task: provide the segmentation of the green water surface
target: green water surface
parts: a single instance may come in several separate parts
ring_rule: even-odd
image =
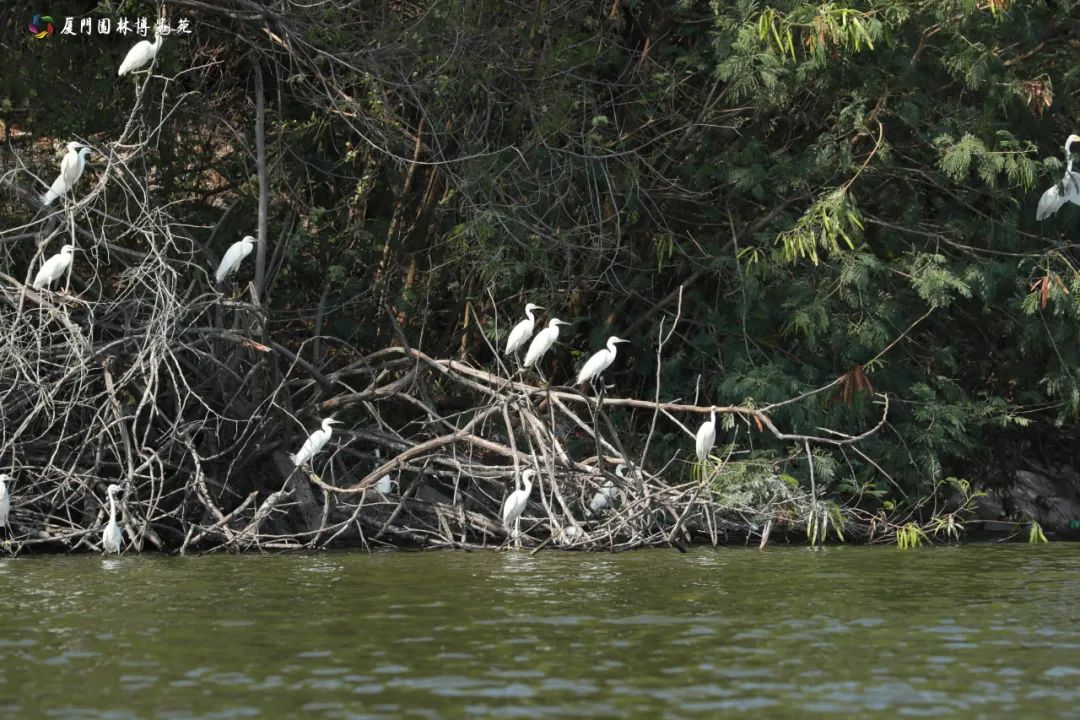
[[[892,547],[810,549],[650,551],[619,554],[462,552],[188,557],[24,557],[0,560],[0,716],[16,718],[599,718],[900,718],[1079,718],[1080,703],[1080,544],[974,545],[899,551]]]

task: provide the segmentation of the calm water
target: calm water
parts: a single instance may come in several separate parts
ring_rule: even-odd
[[[531,557],[521,553],[325,554],[316,556],[163,558],[36,557],[0,560],[0,716],[23,718],[235,718],[248,717],[421,718],[495,717],[746,718],[856,717],[1080,718],[1080,544],[945,547],[904,552],[889,548],[772,549],[763,555],[753,550],[648,551],[609,556],[554,552]]]

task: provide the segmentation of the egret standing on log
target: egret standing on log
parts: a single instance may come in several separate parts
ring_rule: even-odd
[[[376,491],[385,496],[390,494],[392,490],[392,480],[390,474],[385,474],[378,479],[375,485]],[[378,464],[381,464],[381,455],[380,451],[377,447],[374,452],[375,459]]]
[[[0,474],[0,528],[6,528],[8,522],[8,518],[10,510],[10,494],[6,483],[12,478],[7,474]]]
[[[220,284],[229,275],[236,271],[244,258],[250,255],[255,245],[255,237],[248,235],[230,246],[223,257],[219,264],[215,274],[216,283]]]
[[[715,443],[716,435],[716,415],[715,406],[711,410],[710,420],[703,423],[700,427],[696,435],[696,454],[698,459],[703,462],[707,459]]]
[[[597,516],[600,512],[614,503],[617,499],[619,495],[619,490],[614,481],[608,478],[592,498],[589,508],[590,515]],[[627,479],[625,474],[626,468],[626,463],[620,463],[615,469],[616,475],[623,480]]]
[[[162,44],[163,38],[160,24],[154,31],[155,38],[153,43],[143,40],[137,43],[130,49],[118,70],[118,76],[122,76],[139,69],[151,62],[155,57]]]
[[[526,318],[514,326],[508,338],[505,353],[512,356],[518,352],[525,343],[532,336],[535,325],[534,311],[544,309],[543,307],[528,302],[525,307],[525,312]]]
[[[523,367],[531,367],[539,363],[544,354],[552,347],[559,337],[559,325],[570,325],[570,323],[554,318],[549,321],[548,326],[540,331],[533,339],[527,351]]]
[[[122,545],[122,535],[116,519],[116,503],[115,498],[116,494],[122,490],[121,486],[116,484],[110,484],[107,489],[107,493],[109,501],[109,519],[102,535],[102,548],[105,553],[120,554]]]
[[[59,174],[52,184],[49,190],[41,198],[43,206],[47,206],[73,188],[85,169],[86,156],[93,150],[76,142],[68,142],[67,147],[68,151],[62,160]]]
[[[576,382],[578,385],[595,380],[611,365],[616,356],[616,344],[630,341],[611,335],[606,344],[606,348],[599,351],[592,355],[579,372]]]
[[[511,540],[518,541],[520,534],[520,517],[527,504],[532,487],[532,477],[536,474],[534,469],[530,468],[524,471],[520,477],[523,487],[512,492],[505,500],[502,509],[502,517],[503,523],[510,535]],[[515,479],[515,488],[518,483]]]
[[[1066,170],[1061,181],[1043,193],[1037,206],[1036,220],[1040,221],[1056,213],[1067,201],[1080,206],[1080,173],[1073,172],[1073,158],[1071,152],[1071,146],[1073,142],[1080,141],[1080,135],[1073,134],[1068,137],[1065,144]]]
[[[327,418],[322,421],[320,430],[312,432],[301,448],[300,451],[289,457],[293,462],[294,466],[298,467],[312,459],[326,444],[331,437],[333,424],[341,424],[342,421],[331,418]]]
[[[39,270],[32,284],[33,289],[40,289],[46,285],[50,285],[66,273],[72,261],[72,254],[75,249],[73,245],[65,244],[59,252],[45,261]]]

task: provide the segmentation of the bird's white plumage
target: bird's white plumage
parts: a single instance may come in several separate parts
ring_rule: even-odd
[[[379,478],[376,483],[375,486],[376,491],[383,495],[389,495],[392,490],[392,481],[390,475],[386,474]],[[377,447],[374,452],[377,463],[381,461],[381,455],[380,451]]]
[[[519,322],[512,330],[508,338],[505,353],[511,355],[519,350],[532,335],[535,327],[535,319],[533,315],[533,311],[543,309],[542,307],[531,303],[527,303],[525,310],[526,319]]]
[[[1043,193],[1037,207],[1036,220],[1041,221],[1056,213],[1067,201],[1080,206],[1080,173],[1073,172],[1073,159],[1070,146],[1076,141],[1080,141],[1080,135],[1069,135],[1065,145],[1066,169],[1061,180]]]
[[[610,478],[605,481],[601,487],[594,495],[590,502],[589,510],[591,515],[597,515],[606,508],[613,504],[618,498],[620,492],[618,486]],[[626,471],[626,464],[619,464],[614,471],[621,479],[626,480],[625,469]]]
[[[0,474],[0,527],[6,527],[8,523],[8,519],[10,510],[10,493],[6,483],[11,479],[9,475],[5,474]]]
[[[598,378],[612,363],[616,356],[616,344],[629,341],[613,336],[607,340],[606,347],[592,355],[579,372],[577,377],[576,384],[581,384]]]
[[[72,261],[72,254],[75,247],[69,244],[63,246],[60,252],[54,255],[44,262],[36,275],[32,285],[34,289],[39,289],[54,282],[65,274]]]
[[[540,361],[544,354],[552,347],[559,337],[559,325],[569,325],[570,323],[554,318],[549,321],[548,326],[540,331],[533,339],[528,348],[523,365],[525,367],[531,367]]]
[[[231,245],[223,257],[219,264],[215,274],[215,279],[217,283],[221,283],[228,275],[236,271],[244,258],[250,255],[255,246],[255,238],[249,235]]]
[[[125,57],[118,70],[118,76],[123,76],[135,70],[139,69],[153,60],[162,44],[162,34],[159,32],[155,32],[155,38],[153,43],[147,40],[143,40],[135,44],[129,51]]]
[[[60,172],[50,187],[49,191],[44,194],[41,199],[44,206],[48,206],[52,202],[72,189],[81,176],[85,168],[86,157],[93,149],[75,142],[70,142],[67,146],[68,150],[61,162]]]
[[[716,417],[715,408],[712,408],[710,416],[710,420],[703,423],[700,427],[696,435],[696,442],[695,447],[697,458],[701,461],[705,461],[708,457],[715,443],[716,433]]]
[[[121,491],[121,486],[114,484],[110,484],[107,489],[107,493],[109,500],[109,519],[102,535],[102,547],[105,553],[117,554],[121,552],[122,544],[122,535],[116,519],[116,502],[115,497],[117,493]]]
[[[504,526],[511,534],[511,539],[517,539],[520,534],[520,517],[526,506],[533,485],[532,478],[535,474],[535,470],[528,468],[521,475],[521,482],[523,486],[510,494],[504,502],[501,513]]]
[[[313,458],[324,447],[331,437],[333,424],[339,424],[342,422],[331,418],[327,418],[322,421],[320,429],[311,433],[298,452],[290,456],[295,466],[299,467]]]

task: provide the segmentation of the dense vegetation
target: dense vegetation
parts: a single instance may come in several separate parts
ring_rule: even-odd
[[[193,33],[168,38],[145,87],[114,75],[132,36],[31,38],[23,26],[37,8],[20,1],[2,17],[7,68],[0,79],[0,118],[4,135],[0,254],[5,282],[21,282],[54,223],[32,201],[55,173],[60,145],[78,137],[102,148],[123,138],[138,148],[115,173],[146,185],[136,192],[105,194],[78,219],[115,245],[150,254],[163,226],[198,266],[208,266],[240,235],[262,233],[267,257],[244,268],[265,311],[264,335],[327,376],[375,350],[405,342],[427,354],[491,366],[490,338],[502,337],[529,300],[571,324],[546,371],[561,383],[612,333],[633,341],[606,376],[618,396],[652,399],[655,392],[659,322],[681,313],[659,370],[663,399],[759,407],[832,386],[773,412],[773,421],[794,433],[860,432],[878,421],[881,393],[891,398],[886,426],[853,449],[816,447],[816,488],[835,501],[867,509],[910,507],[952,477],[1007,485],[1026,451],[1070,462],[1080,400],[1080,277],[1070,233],[1080,219],[1080,208],[1067,206],[1042,224],[1034,221],[1037,197],[1063,174],[1062,145],[1080,115],[1080,3],[949,0],[662,2],[651,0],[294,3],[287,0],[173,0],[165,4],[170,20],[190,19]],[[719,442],[736,441],[717,487],[765,473],[808,484],[805,446],[774,439],[744,414],[726,415]],[[51,15],[155,15],[150,4],[105,1],[52,3]],[[648,447],[657,468],[693,440],[667,424]],[[0,442],[4,461],[44,466],[18,450],[21,416],[8,413]],[[614,423],[644,437],[653,416],[614,409]],[[114,251],[97,284],[122,288],[126,257]],[[265,100],[265,165],[259,167],[256,99]],[[116,187],[93,161],[81,187]],[[253,445],[245,460],[247,472],[266,460]],[[350,407],[305,404],[300,391],[295,411]],[[193,270],[176,289],[191,301]],[[454,397],[433,400],[451,413]]]

